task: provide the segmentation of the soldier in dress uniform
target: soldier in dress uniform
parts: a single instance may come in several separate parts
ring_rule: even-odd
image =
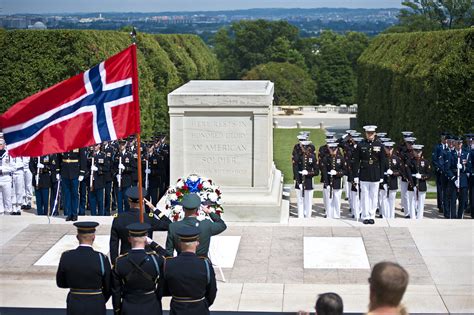
[[[104,192],[104,216],[110,216],[112,210],[111,209],[112,203],[113,173],[116,173],[113,169],[115,151],[113,146],[110,141],[106,141],[103,145],[103,151],[105,155],[106,164],[110,166],[104,170],[104,179],[105,183]]]
[[[65,209],[66,221],[76,221],[78,216],[79,196],[79,190],[78,192],[79,183],[83,181],[87,168],[87,158],[85,149],[81,148],[82,149],[77,149],[64,153],[58,155],[58,159],[56,179],[61,179],[62,187],[61,187],[64,194],[64,207]]]
[[[201,230],[193,226],[184,226],[176,231],[180,244],[180,254],[176,257],[165,260],[165,275],[164,273],[166,291],[171,293],[172,297],[170,305],[170,315],[199,315],[210,314],[209,307],[213,304],[217,292],[217,288],[214,270],[210,261],[206,258],[198,257],[196,251],[199,245]]]
[[[51,179],[51,175],[52,169],[55,169],[55,165],[51,164],[52,160],[50,155],[46,155],[39,157],[30,159],[29,166],[30,171],[34,175],[32,180],[35,191],[37,215],[47,215],[49,207],[49,190],[51,187],[52,180]]]
[[[358,143],[359,143],[364,139],[358,136],[353,138],[354,144],[352,152],[351,158],[345,161],[348,166],[348,181],[351,185],[349,201],[350,208],[353,218],[360,219],[361,212],[360,205],[360,185],[354,182],[354,170],[353,172],[354,164],[354,157],[353,153],[357,147]]]
[[[89,172],[87,174],[86,182],[88,185],[88,192],[91,214],[95,216],[95,215],[104,216],[104,201],[105,179],[105,174],[110,171],[110,165],[105,153],[101,151],[101,144],[95,144],[94,147],[93,152],[90,153],[88,160],[88,168]],[[91,173],[92,175],[92,181],[91,178]]]
[[[410,178],[408,189],[408,207],[411,219],[423,219],[424,208],[427,186],[426,182],[431,176],[431,167],[429,161],[423,158],[422,153],[423,145],[417,144],[413,144],[413,150],[414,154],[412,158],[407,161],[406,170],[408,174],[408,178]]]
[[[31,209],[31,203],[33,195],[32,176],[32,174],[29,169],[29,164],[30,158],[28,157],[23,157],[22,160],[23,160],[24,174],[24,183],[25,191],[23,203],[21,207],[22,210],[27,210]]]
[[[162,310],[161,300],[163,293],[162,287],[163,269],[163,258],[159,256],[153,251],[146,251],[146,238],[151,226],[146,223],[132,223],[126,227],[128,231],[129,235],[128,239],[131,245],[131,250],[116,259],[112,273],[112,298],[114,313],[118,315],[136,315],[149,314],[162,315]]]
[[[443,172],[444,176],[442,177],[443,195],[444,217],[448,219],[452,218],[453,219],[457,218],[457,215],[454,210],[453,216],[451,216],[451,203],[453,190],[451,186],[451,178],[448,172],[449,165],[446,164],[450,159],[451,154],[454,150],[454,136],[450,135],[446,135],[446,142],[447,146],[444,149],[442,153],[442,158],[443,160],[441,164],[443,168]]]
[[[0,203],[4,206],[0,208],[0,214],[10,214],[12,211],[12,180],[11,173],[13,169],[11,163],[11,159],[6,148],[5,141],[2,139],[0,139],[0,192],[1,196]]]
[[[467,174],[472,174],[471,164],[469,162],[469,152],[463,149],[463,141],[461,137],[457,137],[454,141],[455,143],[454,150],[448,155],[448,159],[445,162],[445,167],[449,180],[449,186],[450,206],[451,219],[456,219],[454,218],[462,219],[467,202],[468,186],[468,178]],[[456,213],[456,201],[458,201],[458,207]]]
[[[325,206],[326,204],[326,212],[327,218],[340,218],[342,187],[342,178],[346,173],[346,163],[343,155],[340,151],[337,143],[328,143],[329,155],[325,156],[320,163],[321,170],[321,174],[324,184],[324,196],[326,199]]]
[[[340,147],[343,151],[344,158],[346,163],[346,174],[343,178],[343,187],[345,194],[345,200],[349,200],[350,196],[351,183],[349,182],[348,169],[349,164],[348,163],[352,158],[354,147],[354,142],[353,138],[357,132],[354,130],[346,130],[346,132],[338,142]]]
[[[313,177],[319,175],[319,170],[318,163],[311,141],[306,140],[301,142],[302,145],[298,154],[294,157],[293,166],[293,175],[295,179],[295,187],[297,196],[298,208],[298,218],[310,218],[312,213],[313,191]]]
[[[217,235],[224,231],[227,227],[225,223],[220,216],[215,213],[212,213],[208,207],[204,207],[201,209],[209,215],[210,219],[205,219],[200,222],[197,218],[197,212],[201,206],[201,199],[196,193],[191,193],[184,196],[181,203],[184,211],[184,216],[183,220],[171,223],[169,227],[166,244],[167,255],[172,257],[175,249],[179,255],[181,250],[179,246],[179,238],[176,232],[182,227],[187,226],[192,226],[197,227],[200,231],[200,243],[197,249],[197,255],[199,256],[208,257],[211,236]]]
[[[25,192],[24,173],[24,163],[22,157],[11,158],[12,174],[12,185],[13,190],[12,193],[12,210],[11,215],[21,215],[21,207],[24,201]]]
[[[474,134],[470,133],[465,135],[466,136],[467,146],[466,150],[469,152],[469,160],[471,171],[469,175],[469,186],[468,190],[469,198],[468,196],[469,202],[468,211],[470,212],[471,216],[471,218],[474,218],[474,164]]]
[[[134,170],[137,168],[137,162],[133,156],[133,154],[126,149],[126,141],[120,139],[119,144],[119,150],[115,156],[114,167],[117,171],[116,175],[117,185],[117,193],[118,213],[121,213],[130,209],[129,204],[125,197],[125,193],[129,187],[131,187],[133,183],[133,178],[132,178]]]
[[[49,203],[50,203],[49,207],[51,215],[58,216],[61,205],[64,205],[63,199],[64,199],[61,192],[60,185],[58,180],[59,176],[57,176],[58,172],[58,167],[57,169],[58,161],[58,154],[49,154],[49,158],[51,166],[51,176],[50,174],[51,182],[51,187],[49,191]]]
[[[408,131],[402,131],[403,140],[398,147],[397,154],[401,160],[403,167],[405,167],[407,160],[411,158],[413,153],[412,152],[412,147],[411,147],[414,143],[416,139],[412,136],[414,132]],[[405,212],[407,211],[407,195],[408,183],[409,179],[402,173],[400,186],[401,194],[401,211],[404,212],[407,217],[410,214]]]
[[[383,145],[380,141],[375,139],[375,133],[377,126],[371,125],[364,126],[366,134],[366,139],[359,143],[357,148],[354,153],[354,182],[358,184],[360,179],[362,219],[364,224],[375,224],[374,220],[377,207],[379,184],[383,181],[385,162],[385,155]]]
[[[106,315],[106,309],[105,305],[111,294],[111,287],[110,283],[111,275],[110,263],[108,257],[100,252],[95,251],[92,247],[95,237],[95,229],[99,224],[96,222],[77,222],[73,224],[77,227],[77,238],[79,242],[79,246],[75,249],[64,252],[61,257],[56,276],[57,286],[61,288],[70,288],[67,300],[67,315]]]
[[[436,180],[437,200],[437,206],[440,213],[444,213],[444,207],[443,202],[444,198],[443,196],[442,179],[444,175],[442,171],[443,169],[443,149],[447,146],[447,142],[446,137],[448,133],[444,132],[440,134],[440,142],[433,149],[431,158],[434,172]]]
[[[150,200],[153,205],[157,205],[159,198],[160,188],[163,184],[164,187],[164,160],[156,150],[154,145],[151,145],[148,152],[148,160],[150,172],[149,175],[149,181],[148,185],[150,194]]]
[[[111,229],[110,238],[110,256],[113,263],[117,257],[129,251],[131,247],[128,238],[129,235],[127,226],[132,223],[139,222],[139,192],[138,187],[132,186],[126,192],[130,205],[130,211],[115,214]],[[156,208],[155,211],[144,216],[144,222],[150,224],[151,228],[149,236],[152,237],[152,231],[167,231],[171,222],[167,216]],[[145,198],[146,195],[146,191],[143,189],[142,193]]]
[[[400,158],[394,153],[394,142],[389,141],[383,143],[384,145],[386,157],[386,164],[385,169],[387,170],[384,174],[384,179],[382,192],[379,196],[382,200],[381,214],[383,218],[391,219],[395,218],[395,201],[396,195],[398,188],[398,179],[400,176],[403,169]]]

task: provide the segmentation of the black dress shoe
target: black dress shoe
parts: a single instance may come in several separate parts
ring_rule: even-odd
[[[369,224],[370,222],[370,220],[366,219],[364,221],[363,219],[363,224]]]
[[[21,208],[22,210],[26,209],[26,205],[22,205]]]
[[[410,216],[405,216],[405,219],[410,219]]]
[[[72,216],[67,216],[65,220],[66,221],[72,221]]]
[[[401,208],[401,212],[404,212],[404,208]]]
[[[382,214],[378,214],[380,215],[377,215],[378,218],[383,218]]]
[[[77,221],[78,220],[78,216],[73,216],[71,220],[73,221]]]
[[[369,224],[374,224],[375,222],[375,220],[373,219],[369,219]]]
[[[30,206],[29,204],[25,206],[25,210],[30,210],[31,208],[31,204]]]

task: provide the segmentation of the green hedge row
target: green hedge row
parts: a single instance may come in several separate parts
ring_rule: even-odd
[[[24,98],[89,68],[129,46],[131,41],[127,32],[78,30],[47,30],[43,31],[23,30],[5,31],[0,29],[0,112],[6,111],[9,107]],[[199,37],[191,35],[161,35],[139,34],[137,39],[141,114],[142,132],[145,138],[155,132],[167,132],[169,125],[166,102],[168,93],[182,84],[194,79],[218,79],[218,70],[217,59]]]
[[[369,123],[378,125],[380,131],[386,131],[395,139],[399,139],[403,130],[414,130],[418,143],[426,144],[426,151],[430,152],[434,144],[438,142],[440,131],[449,131],[455,134],[462,134],[474,130],[474,29],[459,30],[380,35],[374,39],[358,60],[359,69],[358,74],[358,124],[362,126]]]

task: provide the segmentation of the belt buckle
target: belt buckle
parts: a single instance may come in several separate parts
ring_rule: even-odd
[[[373,164],[373,160],[369,160],[369,165],[372,165]]]

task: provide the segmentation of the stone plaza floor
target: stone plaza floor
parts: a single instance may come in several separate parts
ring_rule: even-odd
[[[311,311],[317,294],[331,291],[342,295],[345,312],[366,312],[368,302],[368,279],[371,267],[379,261],[388,260],[397,262],[406,268],[410,275],[410,282],[404,301],[410,313],[474,313],[474,242],[473,221],[468,217],[463,220],[439,220],[435,210],[422,221],[399,218],[390,220],[376,219],[376,224],[366,226],[349,218],[345,209],[342,219],[325,219],[321,217],[320,200],[315,200],[314,217],[310,219],[299,219],[292,216],[286,224],[244,223],[228,222],[228,230],[213,239],[210,254],[214,263],[221,266],[222,272],[215,266],[218,283],[218,295],[212,310],[234,311],[295,312],[299,310]],[[55,284],[55,274],[60,254],[63,250],[76,247],[74,239],[75,230],[72,224],[61,218],[52,218],[49,225],[46,217],[39,217],[27,213],[22,216],[0,216],[0,307],[65,308],[66,290],[57,288]],[[107,252],[111,217],[93,217],[100,222],[96,246],[97,250]],[[167,233],[159,232],[154,234],[154,239],[163,245]],[[170,298],[164,298],[163,307],[168,310]]]

